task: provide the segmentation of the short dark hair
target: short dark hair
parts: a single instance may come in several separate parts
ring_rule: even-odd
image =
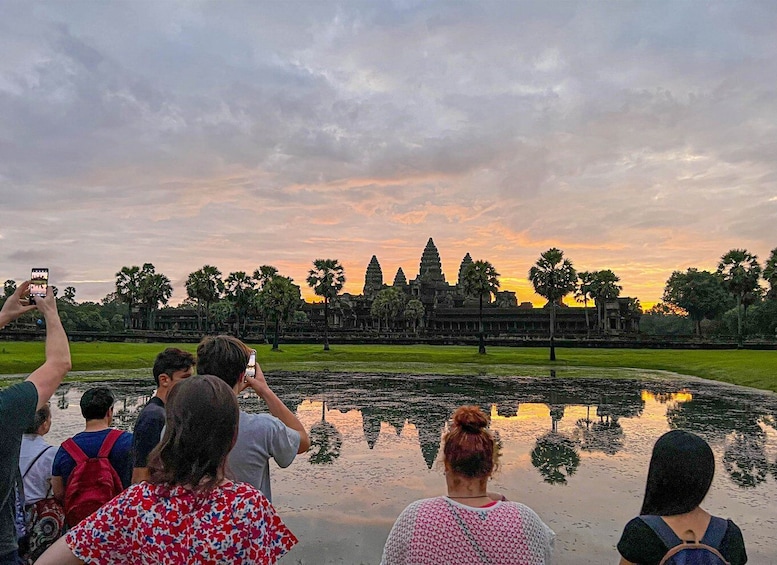
[[[157,355],[153,368],[153,374],[156,385],[159,386],[159,378],[161,374],[166,374],[170,376],[177,371],[185,370],[191,367],[195,364],[194,356],[189,352],[176,348],[169,347],[165,349]]]
[[[713,480],[715,465],[713,452],[705,440],[695,434],[681,430],[673,430],[661,436],[654,445],[649,467],[644,501],[640,514],[645,515],[671,516],[687,513],[699,506],[705,497]]]
[[[493,434],[488,430],[489,418],[478,406],[461,406],[454,412],[449,430],[444,436],[444,460],[450,470],[457,474],[470,478],[485,479],[493,474],[498,466],[499,450]]]
[[[235,337],[224,335],[217,336],[207,336],[200,342],[197,348],[197,373],[201,375],[214,375],[222,379],[229,387],[234,387],[238,380],[245,370],[249,359],[250,349],[241,341]]]
[[[107,387],[95,387],[87,390],[83,393],[80,402],[81,413],[86,420],[102,419],[106,416],[108,411],[113,405],[115,401],[113,393]]]
[[[151,484],[189,485],[198,490],[208,490],[216,486],[220,480],[219,471],[224,468],[228,454],[236,439],[239,417],[239,409],[236,396],[227,384],[220,378],[210,375],[199,375],[180,382],[169,393],[165,411],[165,432],[161,441],[150,454],[148,464]]]
[[[25,429],[24,433],[29,434],[37,434],[40,428],[51,416],[51,411],[48,403],[36,411],[34,417],[33,423],[26,429]]]

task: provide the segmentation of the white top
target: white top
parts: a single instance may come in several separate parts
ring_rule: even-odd
[[[298,432],[288,427],[277,418],[269,414],[251,414],[240,411],[238,435],[235,445],[229,454],[227,468],[233,479],[251,484],[263,493],[268,500],[272,501],[270,478],[269,459],[273,458],[280,467],[284,468],[290,466],[297,454],[300,443],[300,436]]]
[[[388,537],[381,561],[381,565],[444,565],[453,564],[546,565],[550,563],[555,534],[531,509],[522,504],[514,502],[497,502],[489,507],[477,508],[464,505],[445,497],[418,500],[410,504],[398,517]]]
[[[57,449],[49,444],[39,434],[23,434],[19,462],[20,471],[23,475],[30,467],[23,479],[25,501],[26,505],[32,504],[47,497],[50,486],[50,481],[52,473],[52,466]],[[46,451],[30,466],[34,459],[46,448]]]

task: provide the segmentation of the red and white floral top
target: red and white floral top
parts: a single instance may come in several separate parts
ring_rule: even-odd
[[[130,487],[67,533],[65,542],[75,555],[86,563],[156,565],[273,564],[299,541],[285,525],[262,493],[249,484],[228,482],[209,491],[198,493],[180,486],[170,487],[143,482]]]

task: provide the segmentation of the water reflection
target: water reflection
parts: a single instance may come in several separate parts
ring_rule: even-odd
[[[403,437],[408,427],[417,433],[417,447],[428,469],[432,469],[439,454],[441,437],[452,410],[463,404],[479,404],[497,422],[515,422],[517,431],[499,442],[525,444],[531,463],[545,483],[565,486],[585,463],[584,454],[610,457],[627,450],[628,436],[622,422],[641,419],[648,404],[665,419],[665,427],[686,429],[697,433],[722,450],[722,467],[732,482],[744,489],[756,488],[773,475],[777,480],[777,462],[770,463],[770,454],[776,451],[773,431],[770,437],[765,429],[777,429],[775,397],[697,381],[573,379],[555,377],[551,379],[441,376],[277,373],[271,376],[272,387],[293,411],[306,402],[320,403],[320,419],[308,424],[312,446],[307,461],[312,465],[331,465],[347,456],[348,443],[343,439],[357,434],[372,452],[380,443]],[[107,382],[116,395],[115,426],[131,430],[140,411],[153,394],[153,380]],[[98,383],[66,383],[56,393],[53,440],[62,440],[82,425],[77,404],[82,391]],[[328,410],[346,414],[356,412],[361,420],[361,430],[342,429],[326,419]],[[264,411],[264,405],[254,394],[240,397],[241,407],[250,412]]]
[[[336,459],[340,457],[340,452],[342,445],[342,435],[338,429],[332,424],[326,421],[326,401],[322,401],[322,408],[321,421],[310,427],[309,434],[311,446],[309,460],[310,464],[332,464]]]

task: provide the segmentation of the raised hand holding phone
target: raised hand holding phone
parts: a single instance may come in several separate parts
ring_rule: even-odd
[[[33,268],[31,271],[31,275],[29,289],[29,304],[35,304],[38,297],[43,297],[47,294],[49,276],[49,272],[48,268]]]

